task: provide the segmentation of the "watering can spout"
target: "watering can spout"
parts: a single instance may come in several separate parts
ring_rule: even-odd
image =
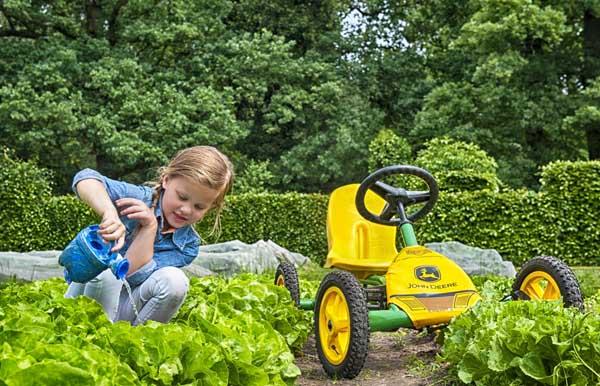
[[[129,264],[128,260],[119,254],[117,254],[117,256],[110,264],[110,268],[113,273],[117,279],[121,280],[124,279],[129,269]]]

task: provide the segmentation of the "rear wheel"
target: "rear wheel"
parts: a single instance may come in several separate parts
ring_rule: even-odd
[[[319,357],[325,371],[331,378],[354,378],[359,374],[363,367],[368,353],[369,337],[368,310],[365,295],[359,282],[351,273],[343,271],[335,271],[328,274],[323,280],[318,291],[315,306],[314,318],[316,346]]]
[[[583,299],[577,278],[571,269],[563,261],[551,256],[539,256],[527,262],[518,273],[513,286],[513,291],[515,299],[528,300],[554,300],[562,297],[565,306],[583,309]]]
[[[300,305],[300,300],[299,281],[297,271],[295,267],[292,263],[287,262],[283,262],[278,265],[275,276],[274,284],[278,286],[282,286],[288,289],[290,293],[291,297],[297,307]]]

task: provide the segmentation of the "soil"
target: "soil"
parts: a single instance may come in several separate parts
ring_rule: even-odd
[[[328,378],[321,365],[316,349],[314,335],[309,338],[304,348],[302,356],[296,358],[296,364],[303,373],[297,380],[297,385],[311,386],[324,385],[352,385],[379,386],[390,385],[416,386],[435,385],[440,386],[453,384],[447,375],[447,371],[444,365],[436,361],[436,355],[441,347],[435,343],[435,334],[425,334],[412,330],[401,330],[394,333],[372,333],[370,337],[369,352],[364,367],[358,376],[353,379],[333,380]]]

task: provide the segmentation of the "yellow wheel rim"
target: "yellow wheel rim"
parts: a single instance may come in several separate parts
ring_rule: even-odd
[[[280,286],[285,287],[285,280],[283,275],[279,275],[277,278],[276,283],[277,286]]]
[[[319,333],[322,350],[328,361],[332,364],[337,365],[343,362],[347,354],[350,342],[350,315],[348,305],[344,295],[340,289],[336,287],[330,287],[326,291],[322,298],[319,310]]]
[[[548,273],[541,271],[534,271],[525,277],[520,287],[520,290],[532,299],[547,300],[555,300],[561,298],[560,290],[556,282]]]

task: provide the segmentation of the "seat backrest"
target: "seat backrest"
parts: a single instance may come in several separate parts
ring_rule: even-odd
[[[359,184],[349,184],[341,187],[332,192],[328,205],[327,222],[327,232],[329,249],[326,266],[331,266],[330,262],[332,258],[352,259],[361,260],[367,259],[379,261],[392,261],[398,253],[396,246],[396,227],[377,224],[369,221],[362,217],[355,206],[355,198]],[[368,210],[376,214],[382,213],[385,201],[370,190],[368,190],[365,199],[365,204]]]

